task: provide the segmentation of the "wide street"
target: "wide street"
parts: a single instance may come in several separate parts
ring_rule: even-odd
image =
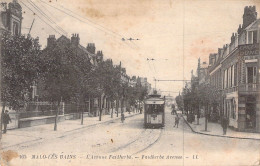
[[[169,109],[166,110],[166,124],[164,129],[143,129],[143,114],[137,115],[126,119],[125,123],[121,123],[118,119],[111,123],[106,123],[65,133],[61,136],[25,145],[19,145],[5,150],[10,150],[19,152],[19,156],[8,163],[11,165],[36,165],[43,162],[47,165],[75,165],[79,164],[84,165],[161,165],[199,165],[197,166],[206,165],[254,165],[259,158],[260,151],[259,148],[260,142],[255,140],[247,140],[226,138],[202,135],[192,133],[190,129],[182,119],[178,128],[173,127],[175,115],[171,115]]]

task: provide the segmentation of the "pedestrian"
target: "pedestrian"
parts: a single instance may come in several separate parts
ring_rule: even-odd
[[[175,118],[175,123],[174,128],[176,125],[178,129],[179,119],[180,119],[177,114]]]
[[[6,133],[7,131],[7,126],[9,123],[10,121],[11,123],[11,119],[8,113],[8,109],[7,111],[6,109],[3,115],[3,119],[4,129],[3,133]]]
[[[195,120],[195,114],[193,112],[191,115],[191,118],[192,124]]]
[[[141,105],[140,110],[140,114],[142,114],[143,108]]]
[[[223,135],[226,135],[227,129],[229,122],[227,117],[223,117],[221,125],[222,125],[223,131]]]
[[[121,122],[124,123],[125,117],[123,112],[121,115]]]

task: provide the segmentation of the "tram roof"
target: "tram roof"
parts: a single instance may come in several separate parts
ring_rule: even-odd
[[[164,99],[160,98],[149,98],[145,100],[145,104],[164,104],[165,103]]]

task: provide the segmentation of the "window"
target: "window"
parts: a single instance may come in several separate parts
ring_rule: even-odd
[[[17,22],[13,22],[13,35],[19,35],[19,26]]]
[[[234,86],[238,85],[237,84],[237,62],[234,67]]]
[[[247,39],[247,44],[252,44],[253,42],[253,32],[252,31],[248,31],[247,35],[248,34],[247,36],[248,40]]]
[[[254,32],[250,31],[248,32],[247,33],[247,44],[252,44],[253,42],[253,33]]]
[[[223,77],[223,89],[227,88],[226,87],[226,70],[224,70]]]
[[[230,87],[229,86],[229,68],[227,69],[226,80],[227,80],[226,83],[226,88]]]
[[[233,87],[233,64],[230,69],[230,87]]]
[[[247,34],[247,39],[248,37],[247,44],[249,44],[257,43],[257,31],[248,31]]]
[[[257,31],[253,31],[253,43],[257,43]]]
[[[247,67],[247,83],[251,84],[256,83],[256,67]]]

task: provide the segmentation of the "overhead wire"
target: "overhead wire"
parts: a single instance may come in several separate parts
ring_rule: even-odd
[[[22,1],[20,1],[21,3],[22,4],[28,9],[35,15],[43,22],[47,25],[57,33],[61,35],[62,35],[62,33],[55,29],[52,25],[48,23],[38,15],[29,7]]]
[[[27,0],[28,3],[36,10],[45,18],[51,23],[56,25],[57,28],[63,33],[67,35],[67,32],[54,21],[43,11],[31,0]]]
[[[48,9],[43,5],[41,1],[38,0],[39,3],[38,3],[43,9],[45,11],[48,13],[50,14],[48,15],[51,15],[56,21],[60,21],[53,15],[54,14],[50,12],[49,9]]]
[[[77,16],[90,22],[93,24],[94,24],[108,31],[121,38],[121,39],[125,37],[124,36],[109,29],[99,24],[98,24],[87,18],[83,17],[80,15],[74,12],[69,9],[64,7],[65,6],[59,5],[60,6],[65,10],[66,10],[74,14],[74,15],[78,15]]]
[[[57,10],[75,19],[79,21],[95,28],[105,33],[106,34],[113,35],[113,36],[118,38],[119,39],[120,37],[120,41],[121,41],[123,36],[116,33],[102,26],[93,22],[94,21],[90,21],[90,20],[78,15],[79,14],[74,14],[74,11],[73,13],[74,15],[71,14],[72,12],[71,13],[67,12],[65,8],[63,9],[61,9],[52,5],[51,5],[48,3],[42,0],[38,0],[40,1],[48,6]],[[123,42],[123,43],[129,46],[129,47],[133,49],[127,42]],[[94,24],[97,26],[89,25],[91,24],[88,22],[92,22],[90,23]],[[122,42],[119,42],[121,45]],[[101,26],[99,27],[97,25],[98,25]],[[104,29],[99,28],[101,27]],[[77,17],[82,17],[80,18]],[[82,20],[83,19],[85,20]],[[86,20],[88,21],[85,21]],[[116,41],[118,42],[117,40]]]

